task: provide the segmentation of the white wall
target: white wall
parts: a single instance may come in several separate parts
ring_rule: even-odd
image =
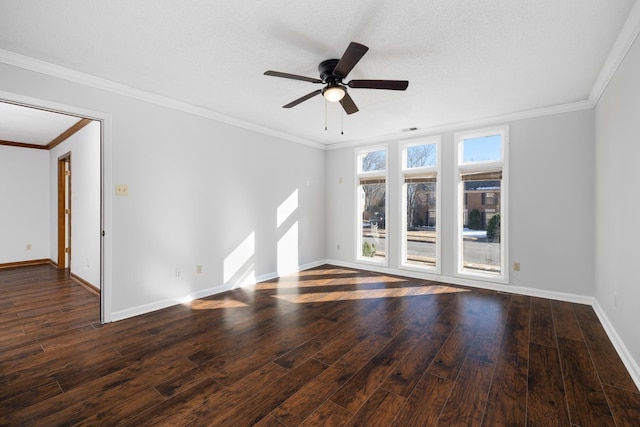
[[[108,231],[112,248],[112,318],[116,319],[159,308],[175,302],[190,294],[203,295],[235,286],[254,277],[268,277],[282,271],[319,262],[324,258],[324,152],[191,114],[0,63],[0,91],[111,114],[111,175],[114,184],[128,184],[129,197],[116,197],[113,188],[107,189],[112,208],[112,227]],[[277,215],[279,206],[297,191],[297,201],[285,217],[279,226]],[[182,269],[181,277],[176,277],[176,266]],[[196,274],[197,264],[202,265],[202,274]]]
[[[48,175],[48,152],[44,150],[5,146],[0,146],[0,264],[7,263],[34,260],[49,259],[49,198]],[[32,245],[30,252],[26,248],[28,244]]]
[[[637,329],[640,324],[640,288],[637,269],[638,263],[640,232],[639,160],[640,155],[640,43],[637,39],[597,104],[595,117],[596,141],[596,238],[595,246],[596,266],[596,299],[624,343],[635,362],[636,378],[640,380],[640,334]]]
[[[510,125],[510,226],[510,261],[521,263],[521,271],[510,273],[510,280],[512,284],[536,289],[590,297],[594,295],[595,260],[593,251],[595,226],[593,185],[594,156],[593,109],[576,112],[559,114],[532,119],[516,121]]]
[[[71,211],[71,272],[97,288],[100,287],[100,206],[100,122],[94,121],[49,151],[49,175],[48,179],[51,197],[50,202],[50,236],[50,258],[56,262],[58,258],[57,200],[58,158],[67,153],[71,153]]]
[[[594,292],[594,252],[593,173],[594,161],[593,110],[584,110],[509,122],[510,218],[510,259],[521,263],[521,272],[510,272],[509,285],[539,290],[543,293],[553,293],[592,296]],[[353,147],[327,151],[327,258],[341,263],[356,263],[355,237],[356,233],[355,208],[355,151]],[[442,276],[423,276],[456,282],[453,256],[455,228],[454,196],[455,192],[453,132],[444,132],[442,136],[442,188],[439,201],[442,211],[438,223],[442,230]],[[389,146],[389,195],[390,209],[387,228],[392,255],[400,245],[400,230],[392,225],[395,204],[400,203],[399,192],[392,188],[400,185],[398,143],[393,141]],[[389,259],[389,269],[400,269],[400,259],[393,254]]]

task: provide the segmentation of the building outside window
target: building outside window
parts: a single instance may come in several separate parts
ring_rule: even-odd
[[[356,151],[358,182],[358,220],[357,259],[370,262],[386,263],[387,245],[387,153],[386,147],[374,147]]]
[[[422,268],[439,272],[439,256],[438,215],[439,211],[438,200],[439,186],[438,182],[439,164],[438,160],[440,137],[435,137],[401,144],[403,210],[401,215],[402,223],[402,263],[403,267]]]
[[[507,150],[508,144],[507,137],[508,131],[507,126],[455,134],[457,156],[456,174],[458,182],[458,207],[457,270],[459,274],[507,281],[507,238],[506,234],[508,217],[507,212]]]

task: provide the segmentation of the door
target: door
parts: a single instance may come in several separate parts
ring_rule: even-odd
[[[71,265],[71,171],[71,153],[69,152],[58,158],[58,252],[58,269],[68,269]]]

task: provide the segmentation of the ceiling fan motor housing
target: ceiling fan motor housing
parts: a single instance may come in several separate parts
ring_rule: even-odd
[[[320,79],[329,84],[337,84],[341,83],[341,78],[333,74],[335,68],[339,61],[339,59],[329,59],[322,62],[318,65],[318,70],[320,73]]]

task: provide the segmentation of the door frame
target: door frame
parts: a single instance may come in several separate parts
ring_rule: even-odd
[[[7,102],[33,108],[72,115],[81,118],[86,118],[100,122],[100,172],[101,176],[100,195],[101,204],[100,209],[100,219],[101,227],[99,231],[100,235],[100,322],[105,323],[112,322],[112,232],[112,194],[108,191],[112,186],[112,118],[111,114],[38,98],[31,97],[0,90],[0,102]]]
[[[57,167],[58,171],[57,176],[57,199],[58,203],[57,214],[58,233],[57,238],[57,248],[58,254],[57,258],[58,268],[61,269],[71,268],[72,244],[72,206],[70,194],[72,194],[71,169],[71,152],[68,152],[57,158]]]

